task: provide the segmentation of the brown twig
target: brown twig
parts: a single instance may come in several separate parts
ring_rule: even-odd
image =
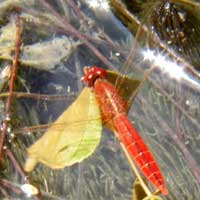
[[[98,49],[85,38],[84,35],[77,30],[71,25],[67,19],[60,16],[51,6],[46,0],[40,0],[45,7],[57,18],[58,22],[57,26],[62,28],[62,29],[67,31],[73,36],[79,39],[86,44],[86,45],[101,61],[111,69],[114,70],[116,70],[116,66],[115,68],[112,63],[102,54],[100,53]]]
[[[13,153],[10,149],[6,148],[4,149],[5,153],[12,163],[15,169],[20,175],[21,176],[25,178],[23,179],[27,179],[24,177],[26,177],[25,173],[22,167],[20,166]],[[30,182],[28,181],[27,181],[28,183]]]
[[[6,148],[5,149],[5,153],[12,163],[15,169],[20,175],[22,178],[23,176],[23,181],[26,183],[31,184],[31,182],[26,175],[23,169],[18,162],[15,157],[13,153],[10,149]],[[9,185],[9,188],[12,189],[14,192],[18,194],[18,189],[17,191],[13,190],[14,189],[16,188],[12,185]],[[34,199],[36,200],[40,200],[40,193],[37,194],[39,195],[34,196]],[[20,194],[23,192],[19,193]]]
[[[0,185],[4,187],[9,189],[10,190],[11,190],[15,193],[19,195],[23,193],[22,192],[20,188],[15,185],[11,182],[5,179],[0,178]]]
[[[47,94],[30,93],[22,92],[13,92],[13,96],[16,98],[30,98],[39,100],[50,101],[66,101],[66,99],[69,100],[73,100],[77,97],[77,93],[76,92],[68,94],[51,95]],[[0,94],[0,98],[4,98],[9,96],[9,92],[5,92]]]
[[[16,30],[15,47],[15,56],[13,60],[12,67],[11,76],[9,82],[9,95],[6,102],[5,111],[6,115],[2,125],[3,128],[2,129],[0,141],[0,161],[2,157],[2,153],[4,144],[6,137],[7,127],[8,129],[10,118],[10,111],[13,94],[14,89],[14,85],[17,73],[18,65],[19,56],[20,48],[20,19],[18,15],[16,17]]]
[[[14,93],[15,82],[17,75],[18,66],[20,50],[21,35],[20,32],[20,19],[18,15],[16,17],[16,29],[15,48],[15,54],[12,65],[11,76],[9,82],[9,92],[8,97],[6,103],[5,109],[6,117],[4,121],[3,122],[3,126],[1,138],[0,143],[0,160],[2,157],[3,151],[4,149],[5,153],[8,157],[12,163],[17,172],[19,173],[21,177],[23,177],[25,182],[28,183],[30,183],[29,179],[26,176],[24,171],[22,167],[20,166],[11,150],[7,148],[3,148],[6,137],[7,129],[9,125],[10,117],[10,112],[12,101],[13,96],[15,92]],[[10,189],[17,194],[22,194],[22,193],[21,189],[18,188],[12,184],[8,181],[4,179],[0,179],[0,183],[4,186]],[[39,199],[39,196],[36,196],[35,199]]]
[[[76,14],[79,18],[79,19],[83,20],[88,23],[89,21],[87,17],[78,7],[73,0],[66,0],[71,7],[72,7]],[[107,44],[112,47],[115,47],[116,50],[117,48],[120,49],[120,46],[115,44],[114,43],[112,39],[100,29],[100,27],[96,25],[96,24],[93,20],[94,26],[95,27],[97,31],[102,33],[102,37],[105,38]]]

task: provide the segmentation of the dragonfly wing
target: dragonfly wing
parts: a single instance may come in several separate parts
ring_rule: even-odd
[[[53,169],[57,169],[72,165],[83,160],[93,153],[100,141],[101,136],[102,126],[100,111],[94,94],[90,88],[84,88],[80,95],[68,109],[56,120],[55,125],[52,125],[42,137],[31,146],[27,150],[28,154],[28,158],[25,164],[25,171],[32,171],[36,164],[40,162],[44,164]]]
[[[143,82],[143,80],[135,79],[133,79],[119,73],[114,72],[109,70],[106,70],[106,79],[114,85],[116,86],[117,83],[117,88],[120,94],[123,98],[128,104],[128,111],[139,89]]]

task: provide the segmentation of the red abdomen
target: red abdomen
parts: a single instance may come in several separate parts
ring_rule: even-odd
[[[94,84],[94,89],[97,100],[101,109],[103,121],[107,126],[118,133],[119,140],[123,143],[131,157],[137,164],[140,169],[148,180],[155,186],[164,194],[167,194],[167,190],[165,186],[164,179],[160,170],[153,156],[147,146],[143,141],[141,137],[136,130],[129,120],[126,115],[126,104],[118,93],[117,89],[110,83],[104,79],[98,78]]]
[[[122,142],[128,151],[132,158],[137,164],[140,169],[144,174],[149,181],[165,195],[167,194],[167,190],[165,186],[164,179],[160,170],[152,154],[146,145],[137,131],[126,116],[124,115],[118,115],[114,120],[115,127],[117,132],[118,132],[120,141]]]

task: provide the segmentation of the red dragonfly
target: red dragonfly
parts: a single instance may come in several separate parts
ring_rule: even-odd
[[[28,172],[32,171],[36,164],[40,162],[53,169],[61,169],[81,161],[93,153],[99,143],[102,129],[102,122],[115,133],[120,142],[124,145],[121,147],[126,148],[124,153],[128,153],[129,157],[136,162],[138,166],[149,181],[165,195],[168,193],[165,184],[163,176],[153,156],[137,131],[127,117],[127,111],[129,106],[126,102],[125,97],[120,95],[117,89],[112,83],[109,72],[99,67],[94,66],[85,68],[85,75],[82,79],[89,87],[84,88],[79,96],[67,110],[63,112],[60,116],[41,138],[28,148],[28,157],[26,161],[24,169]],[[138,88],[140,82],[136,80],[134,88]]]
[[[123,99],[119,94],[118,90],[110,82],[106,80],[106,70],[95,66],[91,67],[87,67],[85,70],[85,75],[82,79],[88,86],[93,88],[98,103],[100,108],[103,122],[112,130],[116,133],[118,138],[120,142],[122,142],[133,160],[135,161],[140,169],[148,180],[157,188],[161,191],[163,195],[167,195],[169,191],[167,191],[162,173],[152,154],[147,146],[141,137],[138,132],[128,118],[126,114],[127,112],[127,107],[126,103]]]

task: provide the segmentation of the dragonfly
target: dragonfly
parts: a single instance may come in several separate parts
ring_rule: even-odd
[[[127,149],[129,153],[134,160],[137,164],[143,173],[152,184],[155,185],[165,196],[168,193],[165,185],[163,176],[152,154],[137,131],[128,118],[126,114],[126,104],[119,94],[115,87],[111,84],[105,79],[106,75],[106,71],[100,68],[96,67],[90,67],[92,68],[87,68],[83,80],[89,86],[94,88],[95,95],[98,103],[101,109],[102,115],[102,119],[110,129],[117,133],[118,138],[124,145]]]
[[[28,157],[25,164],[25,171],[29,172],[33,170],[38,161],[54,169],[60,169],[81,161],[93,153],[100,141],[102,127],[102,123],[104,124],[116,133],[117,137],[123,144],[132,158],[137,164],[140,169],[148,180],[165,195],[168,194],[162,173],[149,149],[127,116],[128,105],[119,93],[115,86],[106,79],[107,73],[105,69],[94,66],[85,68],[85,76],[81,79],[87,85],[76,100],[56,121],[57,126],[52,126],[41,138],[28,148]],[[67,123],[67,127],[58,128],[59,124],[62,124]],[[74,123],[73,114],[77,117],[77,122]]]

